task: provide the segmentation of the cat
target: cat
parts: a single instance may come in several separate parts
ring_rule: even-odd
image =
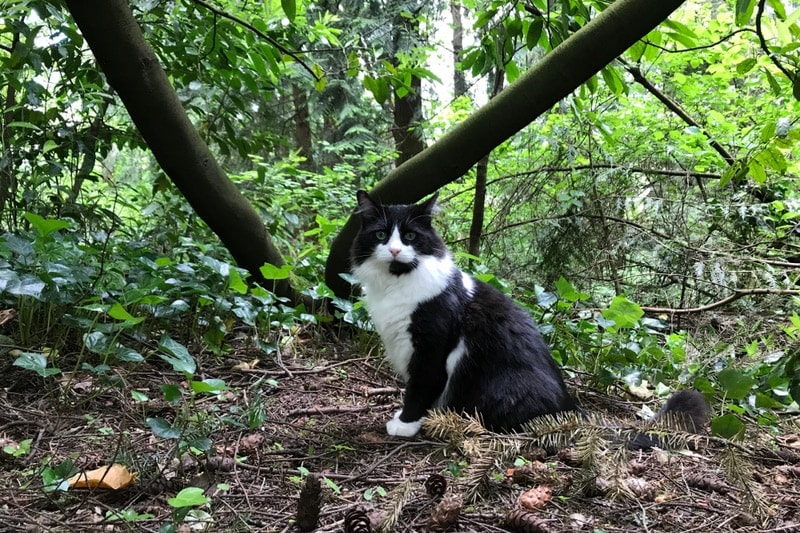
[[[387,433],[392,436],[411,437],[417,434],[428,411],[437,408],[479,415],[484,425],[493,431],[510,432],[520,430],[524,423],[537,416],[581,410],[567,390],[559,368],[529,314],[496,288],[461,271],[432,224],[438,193],[422,203],[407,205],[384,205],[375,201],[364,191],[357,191],[358,215],[361,225],[351,248],[351,271],[362,287],[364,301],[374,326],[383,341],[388,362],[406,383],[403,407],[386,424]],[[662,409],[686,413],[687,423],[702,425],[704,397],[694,391],[684,391],[672,397]],[[642,435],[635,447],[650,447],[658,442]]]

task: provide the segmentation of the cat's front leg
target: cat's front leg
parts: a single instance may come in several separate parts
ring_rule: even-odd
[[[426,374],[413,373],[406,386],[403,409],[396,412],[393,418],[388,421],[386,425],[387,433],[392,436],[409,437],[415,436],[420,430],[427,411],[433,407],[436,400],[440,395],[446,382],[447,376],[443,373],[430,372]]]
[[[418,433],[421,428],[424,417],[414,421],[408,422],[402,422],[401,417],[403,410],[401,409],[396,412],[393,418],[386,423],[386,429],[388,434],[392,436],[407,437],[413,437]]]

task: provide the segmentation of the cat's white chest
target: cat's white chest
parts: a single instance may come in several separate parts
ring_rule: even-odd
[[[410,328],[413,314],[420,304],[437,296],[447,287],[453,274],[455,267],[450,257],[438,258],[428,256],[420,258],[420,264],[411,272],[398,276],[389,273],[385,264],[371,259],[366,261],[354,269],[354,274],[361,282],[364,289],[364,300],[373,323],[384,344],[387,360],[399,375],[406,381],[409,377],[408,366],[414,350]]]

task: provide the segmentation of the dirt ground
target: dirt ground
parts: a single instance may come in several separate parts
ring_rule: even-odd
[[[201,369],[195,379],[223,379],[229,391],[189,394],[189,383],[154,356],[148,364],[125,370],[117,366],[103,376],[83,371],[46,378],[13,365],[9,355],[0,364],[0,531],[164,531],[171,523],[177,531],[245,531],[286,532],[308,530],[359,533],[370,531],[591,531],[595,532],[800,531],[800,419],[785,419],[778,434],[763,430],[731,448],[716,440],[701,439],[694,450],[628,452],[611,443],[588,457],[574,447],[546,452],[454,425],[447,439],[424,436],[408,439],[387,437],[383,426],[400,404],[402,389],[382,363],[377,345],[300,334],[285,344],[280,358],[265,358],[244,346],[224,358],[195,352]],[[45,483],[66,460],[82,471],[118,462],[137,474],[135,482],[126,488],[60,489]],[[569,382],[584,408],[632,418],[637,406],[583,387],[573,379]],[[207,503],[181,508],[170,499],[187,486],[204,488]],[[175,438],[158,438],[144,420],[163,417],[181,431]],[[162,386],[178,384],[183,398],[176,402],[165,401]]]

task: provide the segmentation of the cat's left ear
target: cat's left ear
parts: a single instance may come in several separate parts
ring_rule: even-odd
[[[439,207],[437,202],[439,194],[439,191],[436,191],[430,198],[419,204],[425,213],[432,216],[438,214],[439,210]]]

